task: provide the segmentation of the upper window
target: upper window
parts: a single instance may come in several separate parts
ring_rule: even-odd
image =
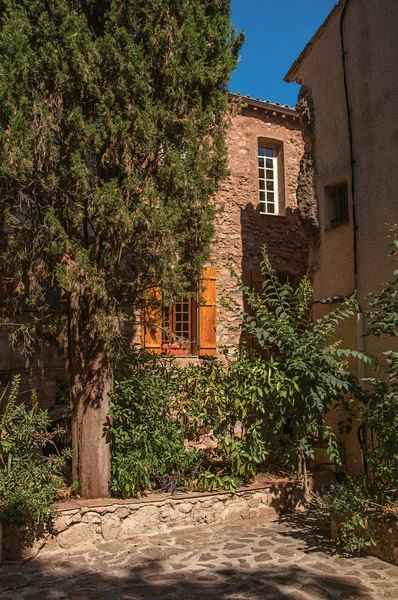
[[[347,181],[343,181],[324,187],[325,209],[325,229],[331,229],[349,221],[348,200],[348,190]]]
[[[258,145],[258,152],[259,186],[259,205],[261,214],[277,215],[279,213],[278,184],[278,156],[277,147],[270,145]]]

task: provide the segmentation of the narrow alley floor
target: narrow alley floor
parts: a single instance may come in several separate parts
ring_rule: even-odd
[[[362,556],[348,558],[341,554],[333,542],[328,539],[324,523],[311,513],[295,513],[275,522],[250,520],[220,525],[206,525],[147,537],[141,536],[125,542],[106,542],[72,551],[48,552],[23,565],[4,565],[0,570],[0,600],[172,600],[214,599],[291,600],[328,599],[379,600],[385,598],[398,599],[398,568],[375,558]]]

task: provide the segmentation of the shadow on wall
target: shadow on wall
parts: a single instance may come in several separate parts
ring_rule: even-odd
[[[287,208],[284,216],[276,216],[261,214],[259,206],[255,207],[252,203],[248,203],[241,211],[242,262],[241,269],[243,282],[254,291],[261,292],[261,265],[264,245],[266,246],[270,262],[280,276],[290,276],[293,280],[298,281],[306,274],[308,266],[308,255],[309,251],[307,240],[300,222],[297,209]],[[244,310],[248,310],[247,302],[244,302]]]
[[[298,211],[287,208],[285,216],[275,216],[260,214],[259,206],[255,207],[249,202],[241,212],[242,260],[242,270],[244,282],[250,283],[250,275],[253,271],[260,272],[260,266],[262,258],[262,249],[266,244],[269,257],[273,266],[278,273],[299,278],[306,274],[308,262],[308,244],[298,217]]]

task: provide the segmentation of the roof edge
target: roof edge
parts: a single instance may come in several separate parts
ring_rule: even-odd
[[[255,99],[248,95],[244,96],[241,93],[237,92],[236,93],[228,92],[229,99],[239,99],[249,105],[261,108],[266,109],[272,110],[277,113],[290,115],[296,117],[300,116],[295,109],[286,104],[282,105],[279,103],[274,103],[269,100],[264,101],[257,98]]]
[[[330,22],[340,10],[343,4],[347,0],[338,0],[338,1],[326,18],[306,45],[298,57],[292,65],[283,80],[288,83],[295,82],[300,84],[302,83],[298,78],[298,71],[301,64],[310,51],[315,42],[320,38]]]

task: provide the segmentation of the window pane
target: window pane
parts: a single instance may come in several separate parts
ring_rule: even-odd
[[[277,206],[278,199],[277,196],[277,171],[279,167],[277,163],[278,159],[278,151],[276,147],[263,145],[265,146],[259,146],[258,151],[259,181],[259,205],[260,213],[276,215],[278,213]]]

